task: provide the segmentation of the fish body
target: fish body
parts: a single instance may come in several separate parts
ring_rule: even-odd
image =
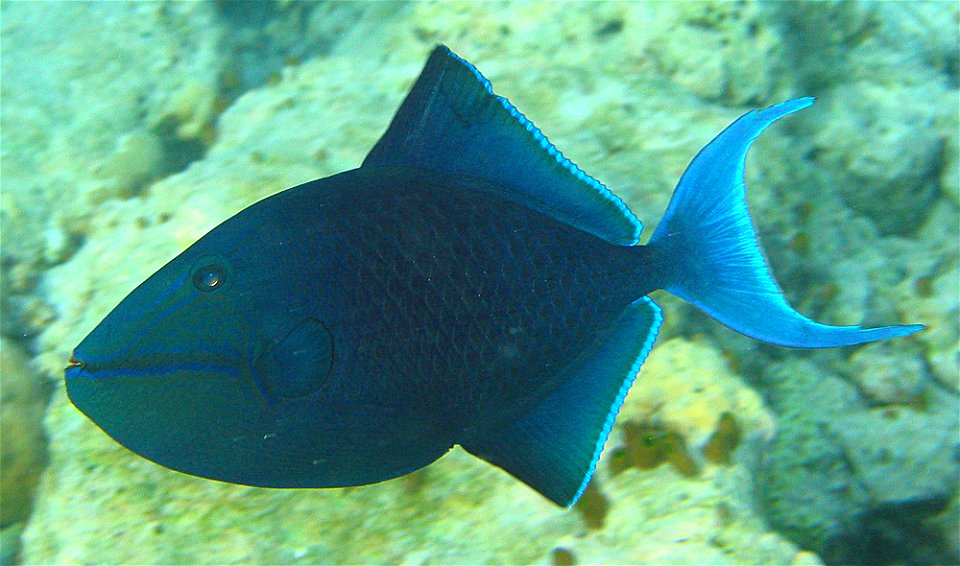
[[[573,505],[587,485],[621,403],[656,337],[662,314],[647,294],[662,288],[686,299],[732,328],[765,341],[800,347],[836,346],[908,334],[917,326],[868,329],[819,325],[797,314],[784,302],[760,254],[743,198],[742,166],[749,144],[775,119],[813,103],[803,98],[742,117],[699,154],[683,177],[663,221],[647,246],[636,245],[642,225],[615,195],[570,162],[471,65],[442,46],[437,48],[387,131],[360,168],[289,189],[254,204],[210,232],[138,287],[77,347],[66,373],[67,392],[75,405],[122,445],[166,467],[202,477],[265,487],[330,487],[366,484],[397,477],[428,465],[457,444],[501,467],[560,505]]]

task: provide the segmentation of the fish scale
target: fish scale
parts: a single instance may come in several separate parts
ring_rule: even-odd
[[[617,247],[549,220],[485,191],[460,190],[452,194],[442,186],[408,190],[400,179],[393,179],[393,192],[357,195],[357,206],[340,219],[345,230],[360,225],[364,244],[356,247],[357,285],[344,280],[344,285],[353,290],[354,327],[367,329],[357,341],[364,352],[383,353],[372,358],[389,360],[390,374],[382,378],[394,388],[404,389],[413,382],[416,392],[408,402],[429,399],[431,406],[460,406],[462,393],[483,401],[473,415],[457,412],[458,423],[446,422],[442,426],[476,427],[476,418],[501,412],[513,413],[517,398],[528,404],[530,387],[550,388],[549,368],[558,368],[577,344],[593,334],[593,329],[609,324],[625,305],[636,299],[632,287],[612,278],[620,274]],[[565,278],[529,277],[531,265],[538,265],[540,273],[565,272]],[[598,289],[621,288],[623,292],[600,301]],[[470,388],[449,388],[447,382],[479,382]],[[381,296],[368,296],[370,288],[396,290]],[[382,219],[384,215],[411,220],[403,224]],[[479,381],[472,375],[484,371]]]

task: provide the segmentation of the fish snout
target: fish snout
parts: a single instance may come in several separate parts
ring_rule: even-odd
[[[83,373],[86,363],[77,357],[76,351],[74,351],[69,358],[68,363],[64,370],[65,376],[68,379],[78,377]]]

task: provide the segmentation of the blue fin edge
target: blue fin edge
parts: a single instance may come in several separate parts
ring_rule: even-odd
[[[492,87],[492,83],[471,63],[450,50],[446,49],[448,55],[469,69],[483,86],[487,93],[494,97],[509,114],[537,141],[544,151],[576,178],[592,187],[598,195],[615,205],[624,216],[630,219],[634,227],[633,240],[627,245],[635,245],[638,241],[643,228],[643,224],[624,203],[621,199],[602,183],[585,172],[571,160],[563,155],[538,127],[521,112],[506,98],[495,93]]]
[[[817,323],[797,312],[787,303],[764,258],[747,208],[744,177],[745,160],[751,144],[773,123],[783,117],[813,105],[814,98],[807,97],[789,100],[762,110],[748,112],[732,123],[701,150],[691,162],[679,182],[662,221],[648,243],[656,262],[646,269],[661,275],[660,287],[691,303],[733,330],[768,343],[797,348],[820,348],[852,345],[911,334],[922,329],[921,325],[890,326],[875,328],[863,328],[859,326],[834,326]]]
[[[651,309],[654,314],[654,321],[639,354],[628,372],[612,405],[596,442],[592,459],[587,472],[574,496],[566,506],[568,508],[574,505],[580,498],[591,481],[603,450],[611,432],[617,417],[628,393],[654,345],[663,320],[661,308],[649,297],[644,296],[636,302],[645,302]]]

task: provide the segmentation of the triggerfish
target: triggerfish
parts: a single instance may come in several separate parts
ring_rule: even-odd
[[[617,196],[569,160],[470,63],[438,45],[385,132],[359,168],[287,189],[252,205],[220,224],[138,286],[76,347],[65,373],[70,401],[115,440],[137,454],[176,471],[232,483],[279,488],[356,486],[395,478],[427,466],[457,445],[513,475],[559,506],[572,506],[584,492],[624,399],[659,331],[662,311],[647,295],[659,288],[682,298],[733,330],[767,343],[800,348],[845,346],[914,333],[921,325],[873,327],[819,325],[788,306],[764,259],[745,203],[744,166],[749,145],[775,120],[812,105],[813,98],[798,98],[741,116],[698,153],[682,175],[663,218],[647,244],[638,245],[642,224]]]

